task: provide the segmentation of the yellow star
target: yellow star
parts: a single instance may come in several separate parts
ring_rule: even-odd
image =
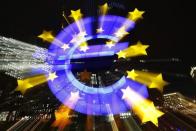
[[[106,45],[108,48],[113,48],[111,47],[115,46],[115,43],[112,41],[108,41],[107,40]]]
[[[135,50],[134,51],[136,54],[147,55],[146,49],[150,46],[148,45],[143,45],[139,40],[136,45],[132,45],[131,48]]]
[[[54,40],[54,36],[52,35],[52,31],[45,31],[44,29],[43,33],[38,36],[40,38],[44,41],[51,42]]]
[[[134,70],[134,73],[132,73],[131,75],[130,73],[130,77],[129,77],[129,73],[128,75],[128,79],[129,78],[132,78],[130,79],[134,78],[134,80],[147,86],[149,87],[147,88],[156,88],[161,92],[163,92],[163,87],[168,84],[169,84],[168,82],[164,81],[161,72],[160,74],[144,71],[142,71]],[[137,75],[139,76],[134,77],[134,74],[135,72]]]
[[[73,10],[71,10],[71,15],[68,17],[71,17],[76,21],[82,18],[83,15],[82,14],[80,9],[79,9],[75,11]]]
[[[53,80],[56,79],[58,76],[57,77],[56,72],[52,72],[54,73],[49,73],[48,79],[47,80],[55,81]]]
[[[98,28],[96,31],[97,33],[101,33],[104,32],[103,28],[101,27],[102,28]]]
[[[45,82],[46,82],[46,78],[45,75],[37,75],[39,76],[35,76],[21,80],[17,80],[18,85],[16,89],[16,91],[20,91],[23,95],[26,91],[27,90],[36,86]]]
[[[104,5],[100,6],[100,10],[103,16],[104,15],[107,13],[108,9],[108,4],[106,2]]]
[[[71,92],[71,93],[68,99],[65,100],[64,104],[69,105],[69,107],[74,108],[80,98],[81,98],[79,94],[79,91],[75,92]]]
[[[135,11],[129,12],[129,14],[128,18],[132,20],[133,21],[137,21],[138,19],[142,19],[143,18],[142,15],[146,12],[144,11],[140,11],[136,8],[133,10]]]
[[[126,53],[122,51],[121,51],[117,53],[118,57],[118,59],[121,58],[126,58]]]
[[[32,87],[34,86],[30,84],[28,80],[17,80],[18,86],[17,85],[16,91],[20,91],[23,95],[26,91],[27,90]]]
[[[143,123],[147,123],[145,122],[151,121],[154,125],[158,126],[158,118],[162,116],[164,113],[157,109],[155,107],[153,103],[153,102],[145,100],[144,101],[138,104],[137,103],[135,107],[133,107],[133,109],[137,114],[141,120],[142,122]]]
[[[86,52],[89,48],[87,43],[85,42],[83,43],[79,46],[80,50],[81,51]]]
[[[134,69],[131,71],[127,71],[128,74],[127,78],[129,78],[133,80],[135,80],[135,79],[138,75],[139,74],[135,73]]]
[[[120,38],[124,37],[124,36],[129,34],[126,30],[125,26],[121,27],[121,28],[117,30],[118,31],[114,33],[116,37]]]
[[[130,46],[126,49],[122,50],[126,53],[126,57],[132,57],[144,55],[147,55],[146,49],[150,46],[148,45],[142,45],[142,44],[139,40],[139,42],[136,43],[138,44]]]
[[[158,118],[164,114],[164,113],[155,108],[155,107],[152,101],[145,99],[136,92],[133,90],[128,86],[126,89],[121,89],[121,90],[123,93],[122,99],[126,101],[128,105],[132,107],[134,113],[141,119],[142,123],[144,123],[150,121],[156,125],[157,127],[158,125]]]
[[[64,51],[70,48],[68,44],[63,44],[63,46],[61,47]]]
[[[58,130],[63,130],[66,126],[72,123],[70,118],[69,117],[72,111],[70,108],[66,107],[63,105],[61,105],[58,110],[55,111],[55,120],[52,124],[53,127],[57,127],[60,129]]]
[[[150,80],[152,81],[150,85],[149,84],[149,88],[156,88],[160,91],[163,92],[163,87],[168,84],[167,82],[163,80],[162,75],[163,74],[159,74],[159,75],[152,79]]]

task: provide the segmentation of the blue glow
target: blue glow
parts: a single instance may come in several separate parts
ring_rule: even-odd
[[[111,48],[108,48],[105,44],[103,45],[104,44],[100,45],[95,45],[89,46],[89,50],[86,51],[88,52],[84,52],[80,51],[77,49],[76,50],[72,56],[72,59],[87,58],[95,57],[106,56],[112,56],[121,50],[123,50],[127,48],[128,47],[128,43],[126,42],[122,43],[117,43],[119,44]],[[65,60],[67,59],[67,55],[62,55],[57,58],[59,60]]]
[[[105,87],[94,88],[94,87],[87,86],[77,80],[71,71],[72,64],[70,63],[70,59],[83,58],[95,57],[106,56],[111,56],[115,54],[119,51],[124,49],[128,47],[128,42],[122,43],[118,43],[119,39],[113,35],[116,30],[126,22],[128,25],[127,30],[134,28],[135,23],[125,18],[117,16],[105,16],[103,20],[100,16],[99,21],[102,19],[104,32],[100,34],[93,36],[92,31],[92,23],[96,20],[93,18],[88,18],[80,20],[79,22],[83,23],[87,34],[84,41],[86,41],[99,38],[103,38],[117,42],[116,46],[109,48],[104,45],[97,45],[89,46],[90,49],[85,52],[81,52],[78,48],[81,43],[74,44],[70,42],[73,38],[74,35],[79,33],[79,31],[76,23],[74,23],[65,28],[55,39],[61,42],[53,41],[48,51],[49,55],[47,60],[48,64],[53,65],[52,71],[57,73],[57,78],[53,82],[49,81],[48,83],[51,90],[60,101],[67,106],[68,106],[74,110],[85,114],[98,115],[118,114],[121,113],[126,112],[130,109],[122,99],[122,93],[121,89],[125,89],[128,85],[135,91],[142,96],[146,98],[148,97],[148,93],[146,88],[147,87],[136,82],[132,81],[128,79],[124,76],[119,80],[115,83],[109,86]],[[71,92],[75,92],[79,90],[80,99],[75,103],[71,103],[67,101],[69,99]],[[62,43],[69,44],[70,48],[68,50],[64,51],[61,49]],[[111,109],[108,112],[108,106]]]
[[[99,23],[103,22],[101,21],[104,20],[103,24],[102,27],[104,30],[105,31],[100,34],[104,35],[112,35],[121,27],[126,23],[126,28],[127,26],[126,30],[129,31],[134,28],[135,24],[134,22],[129,20],[122,17],[111,16],[101,16],[103,17],[99,17]],[[104,19],[102,18],[104,17]]]

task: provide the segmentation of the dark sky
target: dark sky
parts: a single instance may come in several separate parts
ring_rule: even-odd
[[[125,5],[125,9],[123,13],[133,10],[135,8],[146,11],[145,15],[143,20],[139,22],[136,27],[131,33],[131,40],[134,41],[141,40],[142,42],[150,44],[151,48],[149,50],[149,56],[153,58],[160,58],[177,57],[182,58],[187,61],[188,60],[195,64],[195,50],[194,46],[195,42],[195,17],[193,0],[185,1],[187,0],[128,0],[124,1],[122,0],[118,0]],[[92,8],[88,7],[89,1],[97,1],[95,0],[19,0],[15,1],[11,0],[1,0],[0,9],[0,35],[1,35],[29,42],[33,39],[37,39],[36,36],[41,33],[43,29],[53,30],[58,33],[62,22],[61,11],[65,10],[68,16],[69,9],[75,9],[82,8],[83,12],[87,13],[91,12]],[[102,4],[105,2],[102,0],[95,3],[96,4]]]

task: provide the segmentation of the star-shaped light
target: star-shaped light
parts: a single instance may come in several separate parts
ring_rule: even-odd
[[[17,80],[18,85],[16,89],[14,90],[19,91],[23,94],[29,89],[41,84],[47,81],[45,75],[40,75],[31,77],[21,80]]]
[[[164,113],[155,108],[155,107],[152,101],[145,99],[136,92],[133,90],[128,86],[126,89],[121,89],[121,90],[123,94],[122,99],[126,101],[129,105],[130,106],[132,107],[134,113],[138,115],[137,116],[141,119],[142,123],[144,123],[150,121],[156,125],[157,127],[158,125],[158,118],[164,114]]]
[[[68,44],[63,44],[63,46],[61,47],[64,51],[70,48]]]
[[[86,31],[81,31],[78,35],[78,37],[82,38],[86,36],[87,36],[87,35]]]
[[[42,35],[41,33],[38,37],[42,39],[43,41],[52,42],[54,40],[54,36],[52,35],[52,31],[45,31],[45,29],[42,33]]]
[[[133,21],[137,21],[138,19],[142,19],[143,18],[142,15],[146,12],[144,11],[140,11],[136,8],[133,10],[135,11],[129,12],[129,19],[131,19]]]
[[[117,53],[118,57],[118,59],[121,58],[126,58],[126,53],[122,51],[121,51]]]
[[[96,30],[97,33],[101,33],[104,32],[103,28],[101,27],[97,29]]]
[[[57,127],[60,129],[58,130],[63,130],[66,126],[72,123],[69,117],[70,113],[71,113],[71,109],[67,107],[66,107],[63,105],[61,105],[58,110],[55,111],[55,120],[52,124],[53,127]]]
[[[135,79],[138,75],[139,74],[135,73],[134,69],[131,71],[127,71],[128,74],[127,78],[129,78],[133,80],[135,80]]]
[[[72,40],[69,42],[74,43],[80,43],[81,41],[85,41],[85,36],[88,34],[84,31],[83,31],[79,33],[74,35]]]
[[[14,90],[19,91],[23,94],[27,91],[25,90],[27,90],[32,87],[34,86],[28,82],[30,81],[26,80],[17,80],[18,85],[16,89]]]
[[[82,14],[80,9],[79,9],[75,11],[73,10],[71,10],[71,14],[70,17],[71,17],[76,21],[82,18],[83,15]]]
[[[133,110],[136,112],[140,119],[141,119],[142,123],[146,123],[146,122],[150,121],[155,125],[158,127],[158,118],[162,116],[163,115],[165,114],[159,110],[155,108],[154,103],[150,101],[144,100],[144,101],[136,105]]]
[[[148,45],[143,45],[139,40],[136,45],[132,45],[131,48],[135,50],[133,51],[138,53],[136,54],[147,55],[146,49],[150,46]]]
[[[126,89],[121,89],[121,90],[123,94],[122,99],[126,101],[127,103],[127,105],[128,103],[130,107],[131,105],[131,107],[135,105],[137,103],[139,103],[145,99],[141,97],[138,93],[133,90],[132,90],[130,86],[127,86]]]
[[[114,33],[116,37],[120,38],[124,37],[124,36],[129,34],[126,30],[125,26],[121,27],[121,28],[117,30],[118,31]]]
[[[75,92],[71,92],[71,94],[69,100],[70,101],[71,101],[75,103],[80,99],[79,91]]]
[[[100,10],[103,16],[104,15],[107,13],[108,9],[108,4],[106,2],[104,5],[100,6]]]
[[[55,81],[53,80],[56,79],[58,76],[57,77],[56,72],[52,72],[54,73],[49,73],[48,79],[47,80]]]
[[[114,45],[115,47],[115,45],[114,41],[108,41],[107,40],[106,45],[108,48],[112,48]]]
[[[156,88],[161,92],[163,92],[163,87],[168,84],[167,82],[163,80],[162,74],[159,74],[159,75],[152,79],[150,80],[152,81],[150,85],[149,84],[149,88]]]
[[[80,80],[83,81],[89,81],[91,77],[91,72],[89,72],[86,70],[84,70],[84,71],[80,73]]]
[[[85,42],[83,43],[79,46],[80,50],[81,51],[86,52],[89,48],[87,43]]]
[[[75,91],[77,92],[72,92],[70,93],[70,97],[69,98],[65,100],[64,104],[68,105],[69,107],[74,108],[74,107],[77,103],[80,98],[81,100],[80,94],[79,96],[79,91]]]
[[[123,93],[122,99],[128,99],[130,97],[129,90],[130,87],[129,86],[125,89],[121,89],[121,90]]]

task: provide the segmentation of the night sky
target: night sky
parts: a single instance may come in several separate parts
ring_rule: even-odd
[[[194,36],[195,28],[195,17],[193,0],[186,1],[186,0],[166,0],[154,1],[150,0],[146,1],[142,0],[128,0],[121,3],[125,5],[126,10],[122,13],[125,13],[131,11],[135,8],[146,11],[144,17],[144,19],[137,24],[135,29],[131,33],[131,40],[134,42],[140,40],[151,45],[149,56],[153,58],[160,58],[177,57],[185,59],[195,63],[195,58],[194,60],[195,53],[194,48],[195,40]],[[85,10],[85,5],[87,0],[22,0],[18,1],[8,0],[2,0],[0,6],[0,35],[10,37],[21,40],[29,42],[33,40],[37,39],[36,36],[41,33],[43,29],[52,30],[57,34],[59,30],[63,19],[61,16],[61,11],[64,10],[66,11],[66,15],[68,15],[70,9],[75,9],[82,8],[84,13],[84,14],[89,12]],[[97,3],[104,4],[103,0]],[[38,40],[38,42],[42,42]]]
[[[134,30],[130,32],[130,42],[135,42],[139,40],[151,46],[148,52],[149,58],[159,59],[160,58],[169,58],[174,57],[181,58],[184,62],[188,62],[192,65],[196,64],[195,56],[195,14],[193,0],[127,0],[124,1],[118,0],[125,5],[125,10],[121,11],[116,11],[116,15],[125,15],[129,11],[131,11],[135,8],[145,11],[144,19],[138,22]],[[0,7],[0,35],[3,36],[9,37],[38,45],[47,47],[37,36],[42,33],[43,30],[53,30],[56,34],[60,31],[62,22],[65,22],[60,13],[64,10],[67,16],[68,16],[71,9],[75,10],[81,8],[81,10],[84,10],[84,14],[88,15],[89,12],[87,7],[87,0],[16,0],[18,1],[10,0],[1,0]],[[98,1],[94,0],[98,5],[105,3],[103,0]],[[115,11],[114,9],[110,11],[115,15]]]

